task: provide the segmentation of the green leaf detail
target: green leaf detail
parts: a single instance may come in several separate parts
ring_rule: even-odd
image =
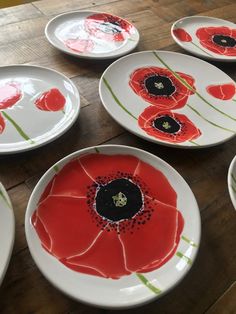
[[[96,153],[100,153],[99,149],[96,147],[94,147],[94,148],[96,152]]]
[[[111,87],[105,78],[103,76],[103,81],[105,85],[110,92],[113,98],[118,105],[127,113],[136,120],[138,120],[126,107],[122,104],[114,93]]]
[[[181,236],[182,240],[183,240],[191,245],[191,246],[196,247],[197,247],[197,243],[196,245],[194,242],[183,235]]]
[[[136,274],[136,275],[145,286],[150,290],[157,295],[161,294],[162,291],[158,288],[151,284],[148,280],[143,274],[137,273]]]
[[[189,265],[192,265],[192,260],[191,259],[180,252],[177,252],[176,255],[177,256],[182,259],[186,261]]]
[[[58,165],[54,165],[53,168],[56,173],[59,172],[60,169],[59,169]]]

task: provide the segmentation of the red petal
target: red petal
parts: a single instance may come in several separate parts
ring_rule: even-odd
[[[80,163],[78,159],[75,159],[66,164],[55,177],[52,188],[50,194],[53,195],[76,196],[87,196],[88,186],[92,185],[94,182],[87,174],[84,170]]]
[[[77,52],[90,52],[92,51],[94,46],[94,42],[92,40],[88,39],[70,39],[66,41],[65,40],[65,45],[69,48]]]
[[[73,265],[75,270],[77,266],[84,266],[89,268],[87,270],[91,269],[95,269],[98,273],[103,274],[104,277],[116,279],[124,275],[130,274],[130,272],[126,270],[125,266],[123,253],[122,246],[118,238],[117,231],[115,230],[109,230],[111,231],[104,230],[97,239],[93,246],[84,254],[80,256],[77,256],[66,259],[66,264],[69,268],[69,265]]]
[[[3,133],[3,132],[5,128],[5,121],[1,114],[0,115],[0,134]]]
[[[190,75],[180,72],[176,72],[179,76],[185,80],[192,88],[193,90],[197,90],[196,89],[194,85],[195,83],[195,79]],[[180,92],[186,95],[189,95],[194,94],[194,91],[191,90],[184,85],[179,81],[178,80],[178,84],[181,84],[181,90],[178,90],[179,94]]]
[[[211,85],[206,88],[208,93],[214,97],[223,100],[228,100],[233,98],[235,94],[236,90],[235,86],[233,83],[229,83],[227,84],[215,85]]]
[[[40,97],[35,100],[35,105],[36,105],[38,109],[46,111],[56,111],[63,110],[66,102],[66,100],[65,98],[60,91],[56,88],[52,88],[52,89],[43,93]]]
[[[206,28],[199,28],[196,32],[196,36],[201,40],[207,40],[212,36],[207,32]]]
[[[40,235],[40,238],[42,246],[48,251],[50,250],[51,246],[51,241],[49,236],[43,225],[40,220],[37,216],[37,212],[35,211],[31,218],[32,225],[33,225],[36,230],[37,234]]]
[[[67,267],[77,272],[83,273],[96,276],[105,277],[106,277],[105,275],[99,272],[95,269],[90,268],[88,267],[75,265],[71,264],[65,260],[63,259],[61,259],[60,262],[64,264]]]
[[[123,244],[126,260],[126,264],[128,269],[134,272],[158,260],[163,259],[172,251],[175,245],[178,225],[177,221],[178,217],[178,211],[173,207],[156,201],[152,201],[153,212],[150,220],[148,221],[138,229],[136,229],[134,233],[128,232],[120,234],[120,238]]]
[[[217,54],[225,55],[225,54],[227,50],[227,48],[223,47],[221,47],[217,45],[212,42],[212,43],[202,41],[200,42],[202,46],[211,51]]]
[[[148,164],[143,162],[140,160],[139,164],[135,172],[135,175],[139,176],[142,180],[147,186],[147,195],[154,198],[163,203],[176,207],[177,195],[175,191],[172,187],[168,180],[161,171],[160,171]]]
[[[181,41],[186,42],[191,42],[192,40],[192,38],[189,33],[187,33],[184,29],[178,28],[180,29],[174,29],[173,32],[176,37]]]
[[[92,243],[98,235],[101,230],[92,219],[92,216],[86,202],[86,198],[75,198],[65,197],[49,196],[45,201],[40,203],[37,211],[37,215],[43,225],[44,228],[47,232],[52,242],[52,246],[50,250],[51,254],[59,258],[64,258],[84,252]],[[43,234],[42,236],[38,229],[37,231],[41,241],[43,241]],[[94,211],[94,216],[96,215]]]
[[[99,153],[97,154],[91,154],[83,156],[80,159],[81,164],[87,173],[96,181],[96,178],[100,176],[108,176],[114,174],[118,172],[124,173],[133,174],[138,164],[139,159],[133,156],[127,155],[107,155]]]
[[[14,83],[10,83],[0,87],[0,109],[5,109],[11,107],[16,104],[17,100],[18,102],[22,96],[22,94],[20,90],[18,85]]]

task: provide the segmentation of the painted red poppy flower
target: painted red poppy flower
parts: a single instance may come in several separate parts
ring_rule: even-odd
[[[172,143],[180,143],[198,138],[201,134],[201,132],[185,115],[165,110],[160,110],[154,106],[148,106],[138,118],[138,123],[141,128],[149,135],[158,139]]]
[[[135,93],[140,96],[146,101],[162,109],[178,109],[183,107],[186,103],[188,99],[189,95],[193,95],[193,91],[191,91],[184,85],[178,80],[175,77],[168,69],[157,67],[144,67],[136,70],[130,75],[130,79],[129,84]],[[183,79],[195,90],[194,82],[196,82],[192,76],[179,72],[175,72]]]
[[[66,100],[65,98],[60,91],[56,88],[53,88],[48,91],[44,92],[40,97],[36,99],[35,104],[36,105],[38,109],[45,111],[58,111],[63,110],[66,102]]]
[[[236,92],[236,89],[235,84],[231,83],[227,83],[229,84],[213,85],[211,85],[206,88],[208,93],[214,97],[223,100],[228,100],[233,98]]]
[[[5,121],[1,114],[0,115],[0,134],[3,133],[3,132],[5,128]]]
[[[32,217],[32,222],[41,241],[42,246],[62,263],[69,268],[82,273],[116,279],[134,272],[148,272],[158,268],[169,260],[177,249],[184,223],[181,213],[176,208],[177,195],[167,179],[161,172],[148,164],[131,155],[107,155],[99,153],[84,155],[78,159],[72,160],[54,177],[45,190]]]
[[[173,32],[176,38],[180,40],[180,41],[187,42],[191,42],[192,40],[192,38],[189,33],[184,30],[185,29],[179,28],[178,29],[174,29]]]
[[[221,27],[207,27],[199,28],[196,33],[196,35],[199,39],[201,45],[207,49],[217,54],[228,56],[236,56],[236,29],[232,29],[228,27],[223,26]]]
[[[85,20],[85,28],[87,32],[96,37],[100,39],[104,39],[108,41],[124,41],[127,36],[129,36],[129,35],[134,28],[129,22],[116,16],[108,14],[102,13],[98,13],[87,17]]]
[[[14,105],[21,99],[22,95],[18,84],[14,83],[8,83],[3,86],[0,87],[0,109],[6,109],[11,107]]]
[[[78,52],[83,53],[87,52],[91,52],[93,50],[94,44],[92,40],[88,39],[68,39],[68,40],[64,42],[67,47],[72,50]]]

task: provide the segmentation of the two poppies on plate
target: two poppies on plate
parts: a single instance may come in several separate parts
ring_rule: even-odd
[[[139,96],[152,105],[147,107],[139,117],[138,122],[139,126],[149,135],[164,141],[172,143],[180,143],[196,139],[201,135],[201,131],[197,128],[189,118],[182,114],[174,112],[174,110],[183,108],[187,103],[189,96],[193,95],[196,89],[194,85],[195,79],[191,76],[181,72],[176,72],[176,76],[168,69],[157,67],[144,67],[136,70],[131,74],[129,84],[133,91]],[[235,85],[231,83],[227,84],[217,85],[209,85],[206,89],[209,94],[214,97],[223,100],[229,100],[235,95]],[[186,84],[182,84],[183,80]]]

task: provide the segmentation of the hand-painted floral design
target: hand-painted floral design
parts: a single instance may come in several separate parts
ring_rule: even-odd
[[[233,98],[236,92],[236,88],[235,84],[231,83],[226,83],[228,84],[211,85],[207,86],[206,91],[212,96],[218,99],[225,100],[229,100]]]
[[[161,110],[154,106],[148,106],[138,118],[138,124],[147,134],[151,136],[167,142],[174,143],[181,143],[187,141],[193,140],[197,138],[201,135],[201,132],[185,115],[165,110]]]
[[[169,110],[182,108],[186,103],[189,96],[193,94],[193,91],[191,90],[183,84],[173,75],[171,71],[165,68],[156,67],[152,66],[153,67],[145,67],[136,69],[130,76],[129,85],[137,95],[142,97],[146,101],[156,106],[161,109],[165,109]],[[193,77],[184,73],[176,72],[180,77],[180,78],[185,80],[191,88],[195,89],[194,83],[195,81]]]
[[[93,40],[89,39],[80,39],[76,38],[78,39],[69,39],[64,42],[65,45],[70,49],[77,52],[82,53],[90,52],[92,51],[94,47],[94,43]]]
[[[131,24],[127,21],[123,19],[113,15],[102,13],[98,13],[88,16],[85,20],[85,27],[86,31],[97,38],[102,39],[109,41],[124,41],[129,35],[132,32],[133,28],[132,24]]]
[[[223,55],[226,56],[236,56],[236,29],[232,29],[228,27],[223,26],[221,27],[204,27],[200,28],[196,31],[196,35],[199,39],[201,45],[205,48],[217,54]]]
[[[188,32],[181,28],[177,28],[179,29],[174,29],[173,32],[176,38],[180,40],[180,41],[187,42],[191,42],[192,40],[192,38]]]
[[[134,156],[128,155],[107,155],[99,153],[84,155],[77,159],[71,161],[58,172],[48,185],[42,195],[36,210],[32,216],[32,222],[40,239],[42,246],[68,268],[83,273],[116,279],[134,272],[149,272],[158,268],[169,260],[177,249],[184,223],[181,213],[176,208],[177,197],[176,193],[163,173]]]
[[[51,90],[45,92],[41,95],[35,101],[35,105],[36,105],[38,109],[45,111],[58,111],[63,110],[66,102],[66,100],[62,93],[56,88],[49,89]]]
[[[0,134],[3,133],[3,132],[5,128],[5,121],[1,114],[0,115]]]
[[[13,82],[12,83],[8,83],[0,87],[0,110],[9,108],[13,106],[21,99],[22,95],[21,91],[18,84]]]

